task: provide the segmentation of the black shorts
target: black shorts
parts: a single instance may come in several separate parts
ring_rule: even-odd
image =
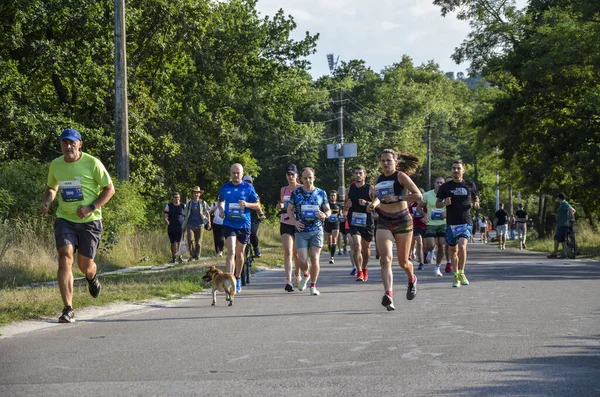
[[[554,240],[558,242],[562,242],[566,241],[566,238],[569,232],[569,227],[561,226],[557,228],[554,236]]]
[[[168,230],[168,234],[170,241],[171,244],[181,242],[181,240],[183,232],[181,227],[175,228],[169,227]]]
[[[413,228],[413,237],[420,236],[423,238],[425,237],[426,233],[426,228]]]
[[[251,230],[246,228],[239,229],[235,229],[224,225],[223,230],[223,235],[225,239],[229,238],[230,237],[235,236],[237,240],[238,241],[242,244],[246,244],[250,241]]]
[[[373,232],[373,228],[371,227],[363,227],[351,226],[348,232],[352,235],[359,235],[363,238],[362,239],[368,242],[372,242],[374,234]]]
[[[57,218],[54,224],[54,228],[56,244],[56,248],[58,249],[66,245],[73,245],[75,250],[80,254],[86,257],[94,259],[99,245],[102,231],[102,222],[99,220],[83,223],[75,223],[62,218]]]
[[[296,229],[294,225],[284,224],[286,223],[280,223],[280,235],[288,234],[292,236],[292,237],[295,235]]]
[[[326,233],[330,233],[334,230],[339,230],[339,222],[324,222],[324,232]]]

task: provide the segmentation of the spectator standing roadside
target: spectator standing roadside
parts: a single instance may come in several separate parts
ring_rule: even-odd
[[[566,200],[564,193],[559,193],[557,197],[559,202],[559,207],[557,211],[556,218],[557,227],[554,237],[554,249],[552,253],[546,257],[551,258],[556,258],[563,259],[567,258],[566,236],[569,232],[570,224],[575,222],[575,218],[574,216],[575,210]],[[558,243],[562,243],[562,254],[557,257]]]
[[[214,202],[209,211],[210,215],[211,213],[212,228],[215,252],[218,257],[222,257],[224,248],[225,241],[223,235],[223,218],[219,217],[217,212],[218,206],[218,202]]]
[[[185,216],[184,214],[185,208],[185,204],[181,203],[179,192],[174,192],[172,196],[172,201],[166,205],[163,216],[164,220],[168,226],[168,234],[170,241],[170,247],[172,255],[171,263],[176,263],[178,259],[181,263],[181,255],[176,259],[176,253],[178,252],[183,232],[183,224]]]
[[[102,216],[100,208],[110,200],[115,191],[110,176],[100,160],[81,151],[83,142],[80,133],[73,129],[66,129],[61,132],[60,141],[62,156],[52,161],[50,165],[41,211],[42,215],[46,215],[51,204],[58,194],[58,207],[54,227],[56,246],[58,253],[58,267],[57,280],[64,307],[58,323],[71,323],[75,321],[72,304],[73,288],[73,277],[72,268],[75,250],[78,252],[77,265],[86,278],[90,295],[96,299],[101,291],[101,285],[96,275],[97,269],[94,259],[99,245],[102,229]]]
[[[523,203],[519,203],[518,206],[519,209],[517,210],[516,215],[517,232],[519,243],[519,249],[526,249],[526,239],[527,227],[528,215],[524,208]]]
[[[185,209],[185,216],[183,225],[183,229],[187,232],[187,238],[190,255],[189,261],[198,260],[201,253],[202,237],[205,224],[209,230],[211,227],[209,209],[208,205],[199,197],[205,192],[199,186],[195,186],[191,191],[192,195],[192,200],[187,203]]]

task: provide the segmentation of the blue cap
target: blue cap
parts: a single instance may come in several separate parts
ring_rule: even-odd
[[[61,141],[65,139],[68,139],[72,141],[82,141],[81,135],[78,131],[74,129],[69,128],[62,131],[60,138]]]

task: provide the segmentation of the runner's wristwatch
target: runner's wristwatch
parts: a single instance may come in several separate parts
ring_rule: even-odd
[[[399,201],[403,201],[403,195],[399,195],[398,198]]]

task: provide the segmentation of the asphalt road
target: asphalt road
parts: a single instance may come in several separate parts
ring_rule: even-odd
[[[476,243],[470,245],[467,272],[471,285],[452,289],[450,276],[434,277],[432,265],[419,272],[418,295],[412,302],[405,299],[406,277],[395,264],[395,312],[387,312],[380,302],[383,291],[377,262],[373,259],[368,283],[354,283],[347,256],[337,256],[335,265],[324,263],[318,285],[322,296],[310,296],[308,291],[285,293],[282,271],[261,271],[236,298],[233,308],[227,306],[221,293],[216,307],[211,307],[210,292],[174,302],[124,306],[119,309],[78,316],[77,324],[43,324],[36,330],[0,338],[0,396],[115,396],[189,396],[281,396],[286,395],[345,396],[461,395],[470,396],[600,396],[600,262],[549,260],[544,255],[510,249],[503,251]]]

